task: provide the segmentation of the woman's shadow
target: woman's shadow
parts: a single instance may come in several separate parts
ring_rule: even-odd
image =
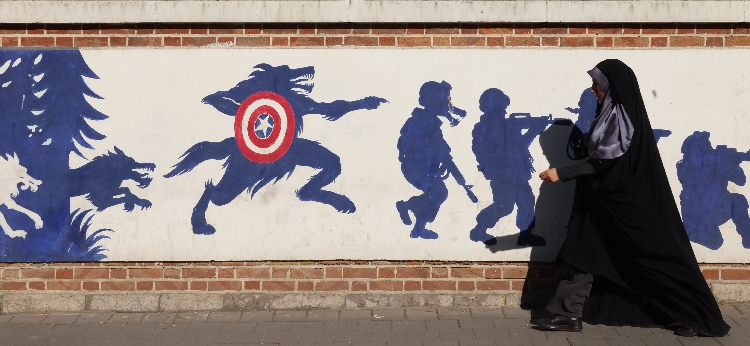
[[[552,184],[542,182],[535,206],[535,226],[533,233],[543,237],[547,240],[547,246],[531,247],[527,274],[521,296],[521,307],[532,309],[532,318],[536,318],[538,307],[543,307],[552,297],[559,282],[552,272],[552,264],[566,237],[568,221],[570,217],[575,189],[575,181]],[[579,115],[575,123],[559,121],[547,128],[538,138],[543,154],[551,167],[557,167],[569,164],[581,158],[574,145],[583,137],[583,133],[588,130],[596,112],[597,100],[587,87],[582,93],[578,103],[578,108],[566,108],[569,112]],[[496,237],[497,243],[486,248],[494,253],[522,248],[516,244],[517,234]]]

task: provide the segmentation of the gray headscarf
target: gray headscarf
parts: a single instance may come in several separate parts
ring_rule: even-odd
[[[600,107],[600,111],[594,119],[590,129],[584,140],[590,157],[597,159],[611,159],[616,158],[624,154],[629,148],[634,131],[634,128],[622,104],[614,102],[613,92],[610,88],[608,80],[597,67],[587,72],[599,85],[605,94],[605,97]]]

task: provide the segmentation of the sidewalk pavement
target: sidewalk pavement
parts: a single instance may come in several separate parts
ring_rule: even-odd
[[[729,335],[721,338],[696,337],[692,338],[676,337],[670,330],[653,328],[615,327],[585,324],[582,333],[540,331],[534,325],[540,309],[525,310],[518,308],[489,309],[485,308],[468,308],[280,311],[155,313],[82,313],[12,314],[0,315],[0,345],[213,345],[233,344],[256,345],[418,345],[428,346],[509,345],[635,345],[644,346],[697,345],[750,346],[750,305],[723,305],[724,319],[733,327]]]

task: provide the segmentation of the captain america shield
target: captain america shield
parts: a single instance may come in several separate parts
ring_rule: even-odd
[[[259,92],[250,96],[241,103],[236,114],[234,127],[237,144],[245,157],[254,162],[261,163],[268,163],[276,161],[287,152],[293,140],[295,128],[295,120],[292,108],[288,101],[281,95],[271,92]]]

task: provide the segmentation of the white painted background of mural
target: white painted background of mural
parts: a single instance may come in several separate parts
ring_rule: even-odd
[[[111,239],[103,241],[109,261],[299,260],[350,259],[520,261],[553,259],[563,240],[570,205],[557,205],[563,212],[552,225],[539,225],[534,232],[547,238],[547,247],[515,249],[493,253],[467,238],[478,212],[493,201],[488,183],[477,170],[471,147],[471,132],[479,117],[478,100],[484,89],[500,88],[512,99],[508,111],[577,119],[565,107],[576,107],[582,91],[592,83],[585,72],[604,58],[619,58],[631,66],[637,75],[653,127],[671,130],[672,135],[661,140],[659,146],[675,197],[682,190],[675,171],[683,140],[697,130],[710,131],[712,145],[724,144],[744,152],[750,149],[750,137],[745,132],[750,124],[750,66],[736,61],[750,61],[749,50],[674,50],[652,51],[581,50],[392,50],[348,49],[158,50],[87,50],[82,53],[89,66],[101,79],[86,81],[104,100],[88,99],[91,104],[111,118],[90,124],[108,138],[96,144],[97,150],[82,149],[89,159],[116,146],[140,162],[154,162],[157,166],[151,186],[143,190],[133,187],[134,193],[153,202],[153,208],[128,213],[115,206],[94,217],[92,229],[112,228]],[[342,174],[325,189],[347,195],[358,206],[354,214],[342,214],[321,203],[299,201],[294,194],[316,171],[299,166],[290,178],[262,188],[252,200],[245,193],[224,207],[209,206],[206,219],[218,229],[214,236],[193,235],[189,217],[208,179],[218,182],[223,173],[220,161],[205,162],[189,173],[168,179],[162,177],[188,148],[199,141],[219,141],[233,135],[233,119],[200,102],[202,98],[217,91],[229,89],[247,77],[257,63],[315,67],[315,87],[310,96],[316,101],[353,100],[368,96],[382,97],[390,101],[375,110],[357,110],[332,123],[315,114],[305,117],[305,127],[301,137],[318,141],[341,158]],[[417,103],[419,86],[430,80],[450,82],[453,103],[469,113],[457,127],[443,126],[443,135],[451,146],[453,158],[480,200],[474,205],[451,177],[446,182],[450,194],[433,223],[427,226],[441,236],[436,241],[409,238],[410,226],[402,225],[394,203],[420,193],[402,177],[396,145],[400,129]],[[693,244],[700,262],[748,262],[750,249],[744,249],[731,221],[720,227],[725,240],[723,247],[715,251]],[[500,237],[516,235],[515,212],[499,221],[489,233]],[[531,148],[537,173],[549,167],[537,139]],[[750,197],[750,187],[730,184],[730,190]],[[91,206],[81,197],[73,199],[72,208]],[[538,198],[541,181],[534,177],[530,184]],[[573,181],[554,188],[572,194]],[[84,163],[80,158],[72,156],[71,167]],[[750,174],[750,162],[741,165]]]

